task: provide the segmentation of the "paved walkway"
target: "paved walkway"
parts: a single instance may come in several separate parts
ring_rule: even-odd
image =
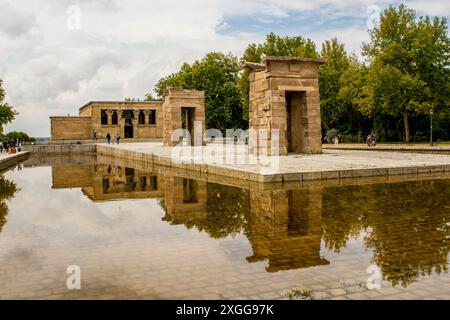
[[[262,163],[254,164],[220,163],[220,161],[213,161],[203,158],[177,163],[172,156],[173,148],[164,146],[159,142],[151,142],[147,143],[130,143],[118,145],[99,144],[96,151],[101,154],[173,167],[178,167],[190,170],[205,172],[226,176],[235,176],[239,178],[264,182],[298,181],[363,177],[375,176],[424,173],[450,171],[450,155],[443,155],[412,153],[365,151],[353,150],[332,150],[324,149],[323,154],[308,155],[292,154],[287,156],[271,157],[269,165]],[[218,145],[209,145],[208,146],[190,148],[202,154],[211,154]],[[237,156],[249,157],[245,149],[245,152],[229,153],[224,154],[230,158]]]

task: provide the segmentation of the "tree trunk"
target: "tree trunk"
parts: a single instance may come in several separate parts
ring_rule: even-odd
[[[408,114],[407,112],[403,112],[404,127],[405,131],[405,142],[409,142],[410,140],[410,134],[409,119]]]

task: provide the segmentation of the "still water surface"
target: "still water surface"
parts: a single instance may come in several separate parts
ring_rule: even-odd
[[[253,186],[192,179],[155,170],[141,170],[132,165],[117,165],[88,157],[81,159],[31,158],[20,167],[5,173],[0,179],[0,298],[65,299],[281,299],[294,287],[312,290],[312,299],[450,299],[449,252],[450,230],[450,179],[434,178],[406,182],[374,183],[351,182],[333,186],[292,184],[288,186]],[[66,286],[67,268],[72,264],[81,268],[81,290],[68,290]],[[378,275],[380,288],[372,291],[367,288],[369,276],[375,283]]]

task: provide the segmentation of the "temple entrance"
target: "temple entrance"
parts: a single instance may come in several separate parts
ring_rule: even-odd
[[[203,134],[205,131],[205,116],[204,95],[204,91],[190,90],[172,87],[167,87],[164,92],[163,113],[163,142],[164,146],[169,146],[182,145],[186,146],[201,145],[203,141]],[[189,131],[190,140],[188,135],[185,131]],[[197,136],[194,131],[198,130]],[[183,131],[182,135],[179,131]]]
[[[292,92],[286,91],[286,113],[287,129],[286,133],[287,143],[287,149],[288,153],[292,152],[297,153],[301,153],[302,147],[302,138],[303,134],[302,119],[302,106],[305,101],[305,92]]]
[[[123,113],[123,117],[125,118],[124,127],[124,138],[129,139],[134,138],[134,134],[133,121],[134,115],[132,110],[125,110]]]
[[[132,138],[134,137],[134,133],[133,128],[132,119],[125,119],[124,132],[124,138]]]
[[[186,142],[192,146],[194,145],[194,134],[195,136],[194,128],[194,124],[195,108],[187,107],[183,107],[182,109],[181,107],[182,117],[182,129],[183,129],[187,130],[190,134],[191,141],[186,141]],[[184,135],[183,140],[184,142],[186,137]]]

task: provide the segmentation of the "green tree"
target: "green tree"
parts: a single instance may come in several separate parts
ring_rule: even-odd
[[[340,80],[342,75],[350,66],[350,58],[345,49],[344,44],[338,42],[336,38],[326,41],[322,44],[321,57],[327,59],[327,63],[319,67],[320,98],[323,128],[327,130],[338,127],[342,116],[347,112],[344,104],[338,96],[341,86]]]
[[[342,115],[340,122],[346,124],[350,130],[357,131],[359,136],[370,131],[369,118],[363,115],[360,111],[360,102],[362,98],[362,89],[365,84],[367,73],[367,67],[354,56],[350,56],[348,68],[342,73],[340,79],[339,78],[340,87],[337,98],[343,106]]]
[[[6,134],[3,138],[4,140],[11,141],[16,141],[18,140],[24,142],[28,142],[35,141],[35,138],[28,136],[26,133],[22,132],[13,131]]]
[[[363,44],[363,54],[370,63],[366,84],[363,89],[363,97],[361,101],[361,111],[368,115],[386,114],[395,117],[401,117],[403,121],[405,141],[409,142],[411,137],[410,118],[414,116],[428,114],[428,110],[432,108],[438,111],[449,107],[449,41],[447,34],[447,22],[445,18],[436,18],[422,17],[416,20],[416,12],[402,4],[397,8],[390,6],[381,16],[379,25],[369,32],[370,41]]]
[[[288,36],[282,37],[271,33],[266,36],[265,42],[261,44],[257,44],[253,43],[248,46],[241,59],[241,63],[248,62],[260,63],[265,56],[281,56],[300,57],[315,58],[319,56],[314,42],[310,39],[304,38],[300,36],[296,36],[292,37]],[[242,99],[244,119],[248,121],[249,109],[249,103],[248,99],[249,93],[249,70],[245,69],[240,75],[238,80],[239,88],[241,93]]]
[[[239,128],[243,126],[242,103],[239,89],[237,83],[238,74],[240,70],[240,66],[237,58],[230,53],[226,55],[222,53],[212,52],[205,55],[203,59],[195,62],[191,65],[186,63],[182,65],[181,69],[177,72],[159,80],[155,87],[156,92],[161,99],[164,89],[168,86],[175,86],[190,89],[203,90],[205,93],[205,102],[206,124],[208,128],[226,129],[231,128]]]
[[[157,97],[155,97],[150,93],[149,93],[145,95],[144,101],[159,101],[161,100]]]
[[[6,96],[6,94],[3,88],[3,82],[0,78],[0,135],[3,131],[3,125],[10,123],[14,120],[16,115],[18,114],[14,109],[13,107],[8,104],[5,100]]]

